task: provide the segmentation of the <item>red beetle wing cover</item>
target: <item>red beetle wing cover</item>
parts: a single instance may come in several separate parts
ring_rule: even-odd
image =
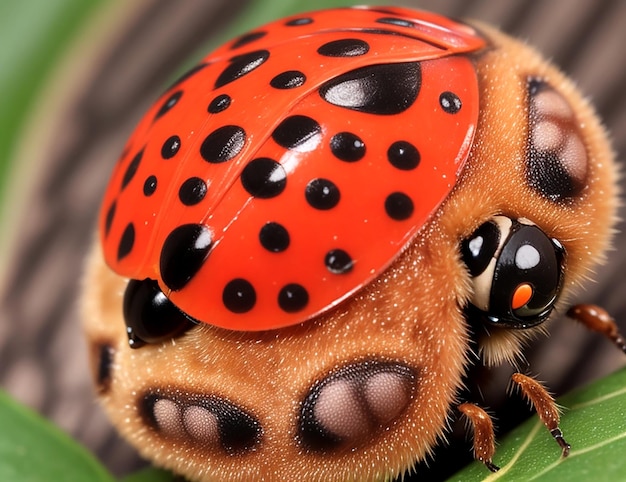
[[[101,218],[101,235],[106,261],[118,274],[136,279],[155,278],[166,295],[184,312],[200,321],[235,330],[265,330],[299,323],[328,310],[380,274],[403,250],[450,192],[469,153],[478,117],[478,88],[474,66],[466,54],[482,48],[485,43],[471,28],[434,15],[399,9],[358,8],[329,11],[289,19],[264,26],[219,48],[169,89],[142,120],[115,170],[106,193]]]

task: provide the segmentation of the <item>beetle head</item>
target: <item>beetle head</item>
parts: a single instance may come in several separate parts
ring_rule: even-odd
[[[462,257],[469,270],[474,288],[468,311],[469,318],[477,317],[482,321],[493,325],[516,329],[522,329],[536,326],[544,322],[552,311],[562,286],[564,266],[564,249],[560,242],[547,236],[539,227],[524,219],[513,219],[503,216],[496,216],[483,224],[468,238],[463,241],[461,247]]]

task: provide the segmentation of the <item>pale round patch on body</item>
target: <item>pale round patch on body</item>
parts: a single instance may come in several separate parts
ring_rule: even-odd
[[[566,141],[562,150],[561,155],[563,166],[571,177],[581,183],[584,183],[587,175],[587,152],[582,140],[579,136],[572,132],[567,136]]]
[[[568,101],[560,93],[550,87],[541,91],[536,94],[533,99],[534,109],[535,107],[537,115],[548,117],[556,117],[564,120],[567,119],[571,119],[574,117],[574,113]]]
[[[401,363],[384,361],[369,360],[356,362],[344,366],[325,376],[314,384],[303,399],[300,409],[298,435],[299,442],[307,449],[323,453],[352,450],[365,443],[369,443],[374,435],[389,430],[393,421],[398,419],[407,408],[411,401],[413,393],[417,386],[418,373],[415,369]]]
[[[564,133],[561,127],[557,123],[548,120],[537,123],[533,128],[532,133],[532,143],[536,149],[545,151],[558,149],[562,144],[564,140]]]
[[[184,427],[189,435],[194,439],[206,445],[218,445],[220,442],[220,437],[218,419],[208,410],[199,406],[192,405],[184,409],[183,418]]]
[[[158,429],[166,436],[174,438],[182,438],[185,436],[185,432],[182,421],[180,409],[177,403],[171,400],[163,398],[156,401],[153,406],[153,413]]]
[[[410,400],[410,380],[402,378],[394,373],[384,372],[380,372],[369,378],[364,388],[364,394],[368,407],[371,412],[379,421],[384,423],[392,420],[405,410]]]
[[[361,437],[367,433],[369,426],[368,421],[359,402],[359,396],[354,384],[346,380],[336,380],[323,387],[318,396],[314,411],[314,415],[318,423],[326,430],[340,437],[353,440]]]
[[[581,126],[567,98],[548,83],[541,81],[534,81],[530,83],[529,112],[529,139],[527,157],[527,173],[529,185],[551,200],[558,201],[572,198],[580,194],[586,185],[589,165],[589,158],[586,147],[582,139]]]
[[[207,394],[190,393],[180,389],[167,389],[167,395],[164,395],[165,390],[144,394],[140,399],[140,409],[146,423],[161,435],[179,441],[205,448],[217,448],[230,455],[249,452],[262,442],[263,428],[259,420],[252,414],[235,403],[215,395]]]

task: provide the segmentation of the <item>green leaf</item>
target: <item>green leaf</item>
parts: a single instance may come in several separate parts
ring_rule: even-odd
[[[0,2],[0,91],[2,95],[2,107],[0,111],[0,167],[0,199],[2,199],[9,172],[11,156],[23,125],[38,93],[48,80],[49,75],[63,54],[76,32],[86,19],[104,0],[30,0],[26,2]]]
[[[0,391],[0,480],[22,482],[48,482],[52,481],[77,482],[113,482],[113,478],[87,450],[74,441],[70,437],[37,414],[13,401],[6,393]]]
[[[548,481],[552,482],[602,481],[626,480],[626,368],[558,400],[559,405],[563,408],[560,425],[565,438],[572,446],[569,456],[564,459],[560,456],[561,450],[536,415],[510,433],[498,446],[493,462],[501,467],[500,472],[490,473],[481,463],[475,462],[449,480],[466,482],[481,481]]]
[[[42,143],[42,133],[35,126],[41,117],[53,118],[58,113],[47,109],[57,92],[52,93],[50,89],[55,75],[71,49],[86,23],[106,4],[105,0],[38,0],[16,1],[0,1],[0,265],[1,269],[12,257],[11,249],[19,243],[17,236],[27,214],[23,213],[27,198],[34,186],[39,173],[44,169],[42,162],[46,157],[30,156],[25,151]],[[0,287],[8,270],[0,269]]]

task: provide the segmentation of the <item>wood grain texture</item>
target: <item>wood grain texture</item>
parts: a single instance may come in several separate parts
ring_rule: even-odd
[[[76,306],[84,254],[91,239],[99,202],[111,168],[133,127],[145,109],[173,77],[171,72],[189,65],[188,52],[192,52],[223,28],[245,1],[175,2],[148,0],[115,28],[105,29],[93,51],[80,50],[82,70],[68,102],[59,111],[49,114],[56,119],[46,137],[51,140],[40,147],[38,182],[27,204],[28,222],[21,226],[0,307],[0,385],[20,400],[43,413],[96,452],[101,459],[117,473],[123,473],[141,463],[133,452],[119,440],[95,403]],[[619,0],[578,0],[574,9],[570,0],[543,2],[484,0],[422,0],[402,4],[432,10],[454,17],[474,18],[493,23],[514,36],[526,39],[569,74],[596,106],[613,137],[618,160],[626,157],[626,63],[624,53],[626,42],[626,2]],[[550,326],[551,337],[538,340],[528,353],[529,368],[557,395],[624,365],[624,358],[609,343],[567,320],[557,320]],[[588,284],[576,302],[593,302],[607,309],[626,331],[626,231],[622,222],[607,264],[598,269],[595,283]],[[485,381],[473,402],[487,401],[499,416],[498,424],[503,430],[517,421],[505,413],[528,413],[521,400],[507,403],[504,391],[512,369],[504,367],[486,372],[478,370]]]

